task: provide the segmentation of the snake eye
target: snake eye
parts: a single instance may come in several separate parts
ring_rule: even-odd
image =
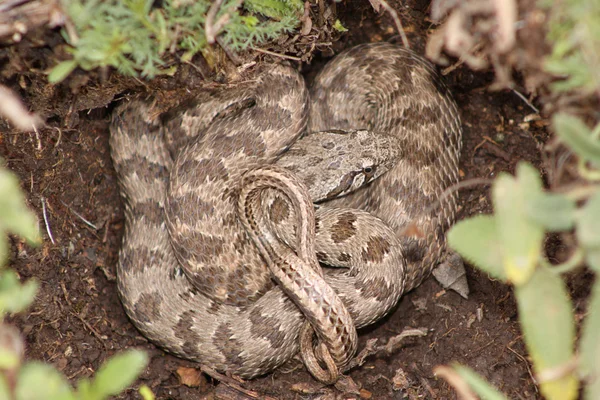
[[[368,182],[374,177],[376,169],[376,166],[367,166],[362,168],[362,173],[364,176],[364,181],[365,183]]]

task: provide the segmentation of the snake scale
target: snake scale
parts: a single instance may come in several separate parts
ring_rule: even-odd
[[[125,229],[117,267],[118,289],[124,308],[136,327],[151,341],[178,356],[249,379],[269,372],[291,359],[299,350],[299,334],[307,318],[337,364],[344,366],[356,349],[356,330],[384,316],[405,292],[418,285],[440,261],[445,249],[445,233],[455,218],[457,195],[441,196],[447,188],[458,182],[458,161],[461,149],[461,128],[457,106],[432,65],[414,52],[388,43],[358,45],[338,55],[323,68],[308,91],[302,77],[289,65],[261,64],[246,81],[205,90],[167,112],[159,113],[154,101],[135,99],[116,108],[111,125],[110,149],[125,205]],[[283,277],[274,276],[268,259],[286,271]],[[299,290],[289,293],[282,279]],[[295,263],[306,264],[308,272],[303,272]],[[299,306],[313,309],[306,316]],[[257,231],[248,232],[248,223]]]

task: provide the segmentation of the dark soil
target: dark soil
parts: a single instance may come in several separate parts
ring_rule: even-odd
[[[18,174],[29,201],[44,227],[44,244],[35,250],[15,241],[11,266],[17,270],[23,280],[34,278],[41,282],[38,296],[27,314],[12,318],[27,340],[27,359],[38,359],[51,363],[72,380],[93,375],[104,360],[117,352],[130,347],[145,349],[151,356],[150,364],[137,383],[148,385],[159,398],[219,398],[227,388],[210,380],[203,381],[199,387],[190,388],[179,383],[176,369],[198,366],[166,354],[142,337],[126,317],[118,298],[115,281],[115,266],[124,223],[122,208],[108,146],[108,122],[111,106],[101,108],[128,85],[117,86],[111,77],[105,86],[96,86],[96,108],[72,113],[47,111],[48,127],[35,134],[14,133],[1,125],[0,152],[8,167]],[[405,339],[404,346],[390,354],[369,358],[364,366],[351,372],[350,376],[363,387],[362,397],[381,399],[454,399],[456,395],[446,382],[433,374],[433,367],[455,361],[475,369],[512,399],[539,399],[518,325],[516,307],[510,288],[468,267],[471,295],[467,301],[454,292],[446,292],[431,279],[403,298],[395,311],[384,320],[361,333],[361,348],[367,339],[378,338],[381,344],[408,328],[425,327],[429,335]],[[461,161],[461,178],[493,178],[503,171],[513,172],[518,161],[526,160],[539,167],[541,163],[541,149],[547,138],[547,121],[542,118],[527,122],[534,111],[512,91],[490,92],[486,89],[495,80],[492,72],[475,73],[461,65],[447,76],[462,114],[464,130],[464,149]],[[308,77],[333,53],[357,43],[386,40],[396,33],[388,16],[377,16],[366,1],[338,5],[338,17],[349,30],[325,55],[316,57],[305,69]],[[49,51],[24,40],[11,54],[29,54],[15,57],[2,53],[11,63],[0,68],[21,68],[21,75],[3,74],[4,83],[16,89],[34,110],[72,110],[80,95],[62,86],[52,97],[54,104],[41,104],[43,90],[34,90],[34,66],[22,61]],[[316,384],[305,371],[298,370],[290,373],[279,372],[244,384],[245,388],[276,398],[335,398],[336,391]],[[428,3],[415,0],[398,7],[412,46],[422,51],[430,24],[426,19]],[[487,185],[461,191],[461,218],[491,210]],[[124,393],[123,398],[139,398],[135,390]],[[47,209],[44,218],[41,204]]]

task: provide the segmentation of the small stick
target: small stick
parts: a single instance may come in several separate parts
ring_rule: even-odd
[[[205,33],[207,40],[208,44],[214,44],[217,36],[219,32],[227,23],[231,17],[231,13],[233,13],[241,4],[243,0],[239,0],[232,4],[225,14],[220,17],[215,23],[214,20],[224,0],[216,0],[211,6],[208,12],[206,17],[205,28]]]
[[[445,366],[436,366],[433,371],[435,376],[440,377],[446,380],[448,384],[454,388],[459,395],[460,398],[464,400],[477,400],[477,398],[464,379],[456,372],[452,368]]]
[[[97,231],[99,229],[95,225],[86,219],[80,214],[74,210],[61,200],[61,203],[66,207],[76,216],[79,218],[86,224]]]
[[[377,339],[369,339],[363,350],[354,358],[350,361],[348,365],[344,368],[344,372],[362,365],[365,363],[366,359],[372,355],[384,352],[386,354],[391,354],[401,347],[400,344],[405,338],[415,336],[421,337],[422,336],[427,336],[427,328],[407,328],[399,334],[393,337],[391,337],[385,345],[377,345]]]
[[[41,196],[41,200],[43,216],[47,232],[52,244],[56,244],[52,234],[48,220],[45,202],[45,198]]]
[[[214,19],[219,9],[223,2],[223,0],[215,0],[211,6],[207,14],[205,22],[205,33],[207,40],[208,44],[212,44],[215,42],[215,38]]]
[[[263,49],[254,47],[252,47],[252,50],[262,53],[282,58],[297,61],[301,61],[301,58],[278,53]]]
[[[80,314],[73,311],[70,311],[71,314],[81,321],[84,325],[99,341],[106,349],[106,343],[107,337],[104,335],[102,335],[87,322]],[[63,292],[63,295],[68,305],[71,307],[73,306],[71,302],[68,297],[68,292],[63,281],[60,285]]]
[[[60,128],[55,128],[58,132],[58,137],[57,141],[54,146],[55,148],[58,147],[61,141],[62,135],[62,129]]]
[[[539,110],[522,94],[518,91],[514,89],[511,90],[526,103],[535,113],[539,114]]]
[[[37,150],[40,151],[42,150],[42,146],[41,141],[37,127],[34,124],[32,127],[34,131],[36,137],[37,143]]]
[[[105,230],[102,240],[102,243],[106,243],[109,231],[111,220],[112,219],[109,219],[106,221]]]
[[[39,126],[43,125],[42,119],[37,115],[33,113],[30,113],[16,93],[12,90],[3,85],[0,85],[0,115],[8,120],[16,129],[29,132]],[[38,145],[41,146],[40,142],[38,134]]]
[[[275,400],[268,396],[264,396],[259,393],[255,391],[249,390],[242,387],[239,382],[232,378],[222,374],[213,369],[204,365],[200,366],[201,371],[214,379],[219,381],[223,384],[234,389],[243,394],[251,398],[256,399]]]
[[[403,27],[398,15],[395,9],[390,6],[385,0],[378,0],[381,6],[390,14],[394,21],[397,29],[402,39],[403,45],[408,49],[410,49],[410,45],[403,29]]]

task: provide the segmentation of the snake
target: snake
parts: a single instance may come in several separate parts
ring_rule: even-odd
[[[207,87],[164,112],[155,98],[136,97],[115,108],[110,125],[110,149],[124,204],[125,227],[117,265],[117,288],[128,318],[147,339],[176,356],[247,379],[269,373],[293,358],[299,351],[301,333],[308,323],[340,369],[347,365],[356,350],[356,329],[369,325],[389,313],[403,294],[419,285],[446,254],[445,233],[456,219],[457,195],[448,189],[459,181],[458,165],[462,144],[462,130],[457,105],[433,65],[413,51],[390,43],[369,43],[346,50],[328,62],[318,74],[309,89],[297,70],[286,64],[261,64],[241,82]]]

